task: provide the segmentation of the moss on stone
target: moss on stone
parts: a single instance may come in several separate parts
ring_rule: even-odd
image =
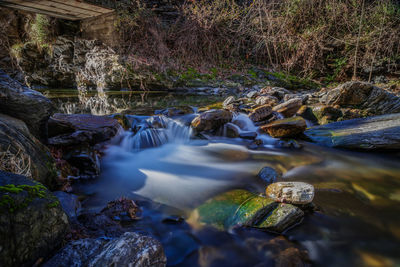
[[[8,208],[9,212],[13,213],[17,210],[27,207],[35,198],[45,198],[47,189],[43,185],[39,184],[33,185],[20,185],[8,184],[0,187],[0,192],[4,193],[0,199],[0,207]],[[16,196],[26,192],[21,201],[16,198]]]

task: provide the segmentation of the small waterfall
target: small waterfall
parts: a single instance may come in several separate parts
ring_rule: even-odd
[[[178,121],[168,118],[164,116],[153,116],[143,120],[135,127],[139,128],[137,132],[127,131],[121,142],[121,147],[128,151],[137,151],[145,148],[156,147],[160,146],[167,143],[185,144],[189,141],[192,134],[192,131],[190,127],[185,125]]]

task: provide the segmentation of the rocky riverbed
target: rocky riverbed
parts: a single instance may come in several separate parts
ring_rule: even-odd
[[[400,143],[400,98],[393,93],[368,83],[355,81],[345,83],[332,90],[292,90],[274,86],[221,89],[215,88],[192,90],[187,94],[171,93],[186,102],[156,105],[148,109],[133,104],[138,99],[107,98],[107,94],[98,94],[104,109],[91,109],[84,100],[94,104],[97,98],[82,98],[75,102],[75,109],[66,109],[65,104],[71,97],[63,99],[52,96],[53,101],[0,73],[0,196],[1,222],[0,266],[48,266],[222,266],[307,266],[313,264],[335,266],[339,264],[370,266],[378,261],[387,266],[396,266],[400,261],[396,252],[400,243],[399,231],[400,169],[398,164]],[[92,110],[94,114],[81,114]]]

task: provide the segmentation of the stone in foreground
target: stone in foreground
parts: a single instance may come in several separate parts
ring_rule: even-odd
[[[400,113],[359,119],[355,119],[332,123],[321,126],[311,128],[303,133],[312,141],[325,146],[361,150],[400,150]]]
[[[289,204],[281,205],[272,199],[259,196],[248,191],[239,189],[227,192],[214,198],[209,200],[197,208],[193,213],[193,217],[203,224],[208,224],[220,229],[228,229],[235,226],[244,226],[260,228],[273,231],[280,232],[297,223],[304,215],[303,211],[297,207]]]
[[[271,136],[277,138],[281,138],[294,137],[301,134],[305,131],[307,127],[306,122],[302,117],[293,117],[295,118],[291,118],[274,121],[266,125],[260,127],[265,132],[266,132]]]
[[[64,237],[69,230],[69,225],[67,216],[62,209],[60,204],[56,197],[49,192],[44,186],[23,176],[0,171],[0,266],[31,266],[41,258],[46,257],[55,249],[61,246]]]
[[[233,116],[231,112],[227,110],[210,110],[203,113],[197,117],[192,121],[191,125],[196,132],[198,132],[216,130],[225,124],[231,121]]]
[[[306,204],[311,203],[314,197],[314,187],[309,184],[301,182],[279,182],[271,184],[267,187],[266,191],[266,195],[272,199],[278,202],[288,203],[293,204]]]
[[[101,266],[135,266],[139,267],[150,266],[160,267],[166,265],[166,258],[162,246],[158,241],[151,237],[142,235],[137,233],[128,232],[119,237],[108,242],[97,239],[83,239],[70,242],[67,246],[47,262],[43,265],[46,267],[79,266],[86,266],[90,267]]]

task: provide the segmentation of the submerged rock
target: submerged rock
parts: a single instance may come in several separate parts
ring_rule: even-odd
[[[258,177],[268,184],[272,184],[272,183],[276,182],[276,181],[279,176],[275,169],[267,166],[267,167],[262,168],[258,174]]]
[[[400,112],[400,98],[393,94],[387,91],[373,85],[374,84],[357,81],[352,81],[343,84],[334,89],[330,90],[322,95],[320,102],[329,105],[338,105],[342,107],[347,107],[352,106],[361,109],[370,109],[371,113],[377,115]]]
[[[54,160],[50,155],[50,151],[33,136],[32,135],[23,121],[4,115],[0,114],[0,169],[11,172],[21,174],[38,181],[50,188],[53,189],[57,187],[57,173]]]
[[[301,134],[305,131],[307,127],[306,123],[304,119],[300,117],[293,117],[295,118],[291,118],[274,121],[266,125],[262,126],[261,125],[261,129],[269,134],[270,136],[278,138],[294,137]]]
[[[137,233],[128,232],[119,237],[108,242],[97,239],[83,239],[70,242],[67,246],[42,266],[49,267],[53,267],[74,266],[78,267],[117,266],[127,266],[148,267],[153,266],[157,267],[166,265],[166,258],[162,246],[158,241],[151,237],[142,235]]]
[[[275,111],[282,114],[283,116],[288,117],[292,117],[299,109],[302,106],[303,102],[301,98],[293,98],[295,99],[291,99],[273,108],[273,111]]]
[[[226,123],[230,122],[232,120],[233,116],[231,112],[227,110],[210,110],[201,114],[192,121],[191,126],[198,132],[216,130],[218,129]]]
[[[309,184],[301,182],[278,182],[269,185],[266,190],[266,195],[277,202],[281,202],[295,204],[306,204],[311,203],[314,197],[314,187]]]
[[[249,115],[249,117],[253,122],[257,122],[262,121],[266,119],[272,114],[272,110],[271,106],[267,105],[263,105],[254,109]]]
[[[23,176],[0,171],[0,266],[31,266],[38,260],[43,257],[47,257],[49,253],[61,245],[64,237],[69,229],[69,225],[67,216],[62,209],[59,202],[56,197],[49,192],[44,186]]]
[[[366,118],[349,120],[337,122],[311,128],[303,133],[312,141],[325,146],[346,148],[350,149],[371,150],[396,150],[400,149],[400,114],[388,114],[390,115],[385,115]]]
[[[32,90],[16,81],[12,79],[2,71],[0,69],[0,113],[6,114],[24,121],[33,135],[37,138],[45,140],[47,136],[47,122],[50,116],[53,114],[54,108],[50,100],[45,97],[39,92]]]
[[[209,200],[200,206],[195,210],[193,215],[200,223],[209,224],[221,229],[228,229],[235,226],[248,226],[266,229],[273,231],[281,232],[299,221],[303,217],[304,213],[298,208],[289,204],[281,205],[272,199],[259,196],[245,190],[233,190]]]
[[[88,144],[92,145],[109,140],[117,134],[122,129],[117,120],[106,116],[98,116],[87,114],[54,114],[49,121],[49,136],[51,137],[48,142],[50,145],[67,146],[81,144]]]

